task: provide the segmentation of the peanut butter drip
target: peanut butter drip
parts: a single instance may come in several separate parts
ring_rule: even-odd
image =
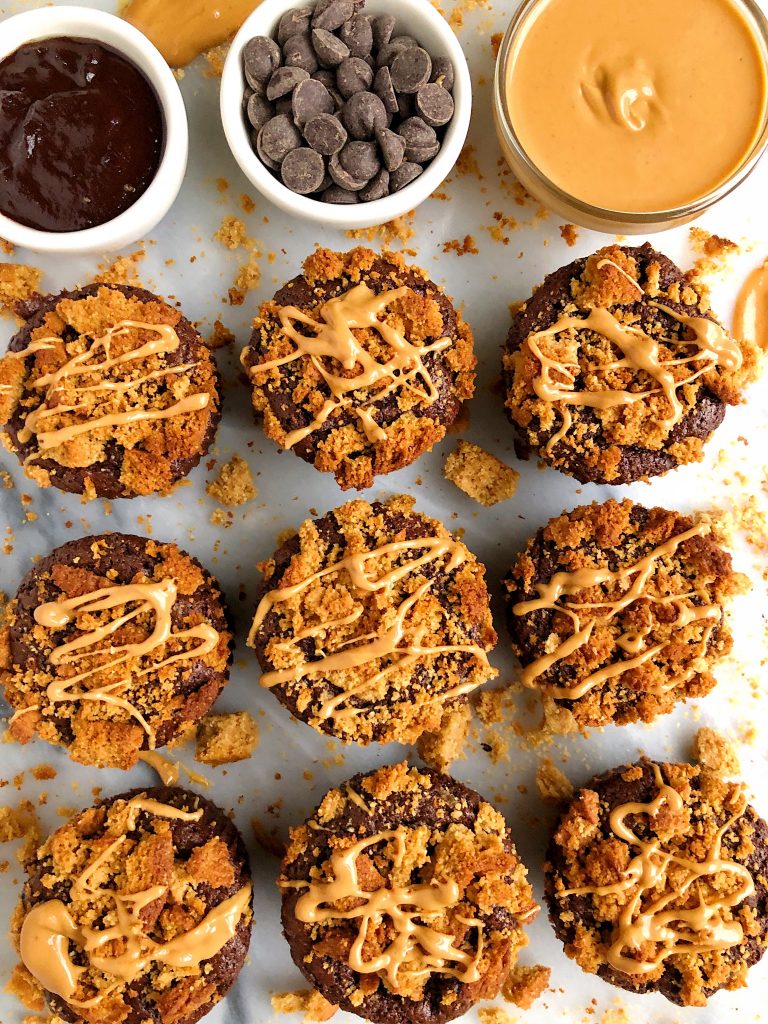
[[[389,661],[388,665],[374,672],[371,677],[322,701],[319,714],[322,719],[339,720],[361,714],[365,708],[348,704],[350,699],[367,691],[372,692],[394,672],[409,668],[421,658],[441,654],[468,653],[487,663],[486,653],[477,645],[423,645],[427,625],[409,625],[409,614],[431,589],[436,579],[431,578],[418,585],[398,606],[393,621],[379,633],[366,633],[345,642],[336,650],[321,655],[318,660],[305,661],[301,643],[309,637],[324,640],[330,630],[352,624],[363,616],[365,609],[361,603],[345,617],[317,625],[276,643],[281,651],[289,651],[302,660],[288,668],[264,672],[260,681],[265,688],[296,682],[308,676],[339,673],[339,685],[343,686],[344,673],[383,660]],[[260,601],[248,639],[249,646],[253,646],[256,634],[269,612],[278,605],[293,601],[318,580],[342,573],[347,575],[353,587],[364,594],[379,593],[383,605],[391,595],[394,585],[428,564],[448,558],[444,572],[449,575],[465,561],[467,551],[462,544],[450,538],[432,537],[392,542],[376,549],[352,554],[292,585],[268,592]],[[377,578],[370,578],[366,566],[371,559],[396,555],[413,551],[417,557],[389,570]],[[476,684],[468,683],[437,695],[432,699],[443,701],[472,690]]]
[[[20,934],[20,955],[28,970],[48,990],[68,1001],[73,1007],[86,1008],[96,1006],[110,993],[123,984],[129,984],[155,963],[191,970],[215,955],[235,933],[240,919],[250,902],[251,887],[248,883],[234,895],[211,910],[197,926],[166,943],[156,943],[144,934],[141,910],[167,895],[167,886],[155,885],[136,893],[124,893],[94,885],[91,880],[96,873],[127,840],[126,834],[121,834],[95,858],[75,880],[70,889],[68,906],[58,899],[49,900],[32,908],[25,917]],[[143,811],[158,817],[186,821],[198,821],[203,813],[202,809],[190,812],[145,797],[135,797],[126,804],[129,811],[128,830],[134,829],[138,814]],[[104,899],[112,901],[115,924],[100,928],[76,924],[73,915],[82,901],[91,902]],[[89,968],[116,980],[90,999],[74,1000],[80,980]],[[88,967],[75,964],[70,953],[70,943],[74,943],[86,956]],[[121,951],[113,956],[104,951],[108,949]]]
[[[656,971],[667,958],[674,955],[705,953],[732,948],[744,939],[743,926],[728,913],[754,894],[754,881],[747,868],[721,855],[723,836],[744,812],[747,800],[719,829],[705,858],[699,862],[666,849],[658,838],[642,839],[628,823],[628,818],[646,815],[652,822],[665,806],[674,817],[684,812],[684,803],[679,793],[664,782],[659,766],[653,764],[658,793],[651,803],[624,803],[611,812],[610,823],[614,835],[639,851],[623,872],[620,881],[611,885],[567,890],[560,895],[606,895],[626,893],[632,894],[621,912],[612,942],[606,955],[607,963],[627,975],[644,975]],[[716,875],[720,884],[729,876],[733,879],[733,888],[725,894],[713,893],[705,881]],[[669,869],[674,871],[674,885],[668,877]]]
[[[252,376],[307,357],[332,394],[311,423],[286,435],[283,447],[291,448],[323,425],[331,415],[351,405],[370,443],[387,441],[386,431],[377,424],[369,408],[370,404],[401,388],[410,391],[428,407],[436,401],[438,393],[423,360],[424,355],[451,347],[451,340],[446,337],[428,345],[416,346],[379,317],[393,303],[409,294],[411,289],[403,287],[376,294],[364,282],[343,294],[324,303],[319,309],[320,322],[294,306],[281,307],[278,313],[283,333],[296,345],[296,351],[287,356],[251,365],[250,372]],[[381,361],[365,349],[355,335],[354,330],[375,331],[392,352],[388,359]],[[366,401],[356,396],[355,392],[375,389],[374,395]],[[338,364],[343,372],[334,372],[328,365]]]
[[[34,436],[41,452],[49,451],[82,435],[106,427],[122,426],[149,420],[162,420],[202,410],[207,407],[210,397],[207,393],[188,395],[166,408],[134,408],[121,412],[98,414],[98,404],[94,406],[85,396],[100,395],[108,401],[110,395],[126,394],[148,381],[189,371],[196,364],[183,364],[159,369],[138,377],[132,376],[131,363],[176,351],[180,344],[178,335],[171,325],[122,320],[95,340],[83,351],[71,357],[55,370],[44,373],[32,381],[30,386],[45,393],[39,406],[27,414],[18,435],[20,441],[25,444]],[[156,337],[114,357],[110,353],[113,339],[123,336],[130,330],[150,331]],[[18,359],[39,351],[50,350],[63,344],[61,338],[52,336],[34,340],[25,350],[11,354]],[[83,420],[55,429],[45,429],[46,420],[63,414],[81,414]],[[126,378],[118,381],[102,379],[107,372],[122,366],[126,367]],[[61,393],[64,388],[69,395],[73,391],[84,400],[71,404],[62,401]],[[83,383],[73,386],[73,379],[84,378]],[[100,351],[104,358],[97,358]]]
[[[680,545],[689,539],[709,533],[709,525],[702,523],[672,537],[636,562],[614,571],[607,568],[585,568],[555,573],[548,582],[536,584],[539,598],[518,602],[513,607],[513,614],[521,616],[543,609],[567,616],[573,625],[573,632],[551,652],[540,656],[523,669],[521,678],[524,685],[562,699],[579,699],[592,689],[663,654],[665,648],[678,642],[676,631],[697,621],[704,625],[698,655],[692,659],[688,668],[667,681],[662,688],[664,692],[679,686],[699,670],[699,656],[706,654],[710,633],[723,614],[719,605],[709,603],[707,593],[697,590],[679,594],[666,594],[663,579],[654,587],[654,578],[660,560],[675,553]],[[538,677],[588,644],[595,630],[608,625],[618,615],[640,600],[655,605],[673,607],[677,617],[666,626],[670,634],[670,640],[647,646],[646,639],[653,626],[623,632],[615,642],[618,649],[629,656],[591,673],[572,686],[537,685]],[[619,591],[620,596],[610,599],[577,600],[578,595],[597,587],[603,587]]]
[[[733,335],[741,341],[757,345],[764,352],[768,351],[768,262],[753,271],[747,278],[738,295],[734,316]]]
[[[218,631],[204,622],[185,630],[173,631],[171,616],[177,596],[177,586],[171,578],[157,582],[135,583],[104,588],[70,599],[47,602],[38,606],[34,613],[35,622],[54,633],[75,622],[82,631],[74,638],[53,648],[48,658],[51,665],[63,669],[64,677],[54,679],[47,687],[46,696],[53,703],[64,701],[96,701],[122,709],[143,726],[152,747],[155,737],[154,730],[139,710],[124,694],[146,677],[168,666],[204,656],[216,648],[219,638]],[[153,629],[144,640],[113,645],[112,638],[126,626],[147,613],[154,617]],[[116,669],[134,659],[151,658],[159,653],[161,658],[144,668],[137,667],[127,668],[124,677],[107,683],[99,683],[99,675],[106,674],[113,678]],[[93,616],[114,610],[116,614],[103,624],[93,625]],[[185,643],[193,645],[162,657],[167,644],[173,650]],[[84,661],[97,662],[81,672],[77,666]]]
[[[420,885],[383,887],[371,892],[363,888],[358,877],[357,858],[372,846],[384,842],[393,843],[394,871],[403,865],[406,854],[406,828],[397,828],[366,838],[345,849],[333,851],[330,861],[331,880],[283,883],[308,889],[295,904],[295,915],[299,921],[309,924],[322,924],[342,920],[359,921],[358,932],[347,958],[348,967],[361,974],[377,974],[386,979],[391,990],[397,992],[399,972],[403,969],[410,978],[439,974],[451,976],[466,984],[479,981],[483,946],[482,921],[456,917],[464,926],[477,928],[477,949],[473,955],[454,946],[454,935],[439,930],[435,923],[445,921],[446,911],[459,905],[460,889],[456,881],[434,881]],[[380,954],[367,961],[363,956],[368,937],[380,932],[384,925],[390,925],[395,937]],[[337,909],[351,904],[352,909]]]
[[[532,333],[523,344],[540,364],[540,371],[533,381],[533,388],[538,398],[557,407],[563,418],[561,430],[547,442],[549,451],[567,434],[572,422],[570,406],[588,407],[603,411],[640,402],[657,395],[663,395],[668,407],[667,415],[658,417],[659,422],[667,431],[680,421],[686,411],[678,395],[679,390],[719,367],[733,372],[740,369],[743,357],[740,346],[720,325],[708,318],[681,314],[660,303],[650,303],[690,329],[692,337],[681,339],[653,337],[638,327],[622,325],[608,309],[599,307],[591,309],[586,317],[564,314],[551,327]],[[636,391],[618,389],[576,390],[576,378],[580,371],[579,363],[566,361],[546,354],[541,346],[566,331],[591,331],[604,337],[619,349],[622,357],[591,369],[590,376],[625,369],[644,374],[650,383]],[[661,345],[672,345],[682,353],[676,357],[668,356]]]
[[[238,30],[246,18],[258,4],[260,0],[219,0],[215,3],[208,0],[131,0],[122,16],[149,37],[168,62],[173,67],[186,65],[200,54],[225,41]]]

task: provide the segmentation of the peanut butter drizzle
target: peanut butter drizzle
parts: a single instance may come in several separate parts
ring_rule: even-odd
[[[146,764],[156,772],[164,786],[173,786],[178,783],[180,774],[180,766],[179,762],[174,762],[154,751],[141,751],[138,755],[138,759]]]
[[[127,425],[135,422],[160,420],[205,409],[211,398],[206,392],[187,396],[165,409],[131,409],[121,413],[110,413],[53,430],[42,430],[43,420],[64,413],[81,412],[88,408],[87,404],[65,405],[58,403],[57,391],[63,383],[71,378],[103,373],[116,366],[177,350],[180,342],[177,332],[169,325],[123,320],[94,340],[86,350],[71,357],[56,370],[40,375],[30,386],[46,392],[40,405],[27,414],[18,435],[20,441],[25,444],[35,435],[40,451],[47,451],[86,433],[105,427]],[[188,371],[196,364],[184,364],[153,371],[141,377],[119,382],[103,381],[93,385],[84,385],[74,389],[81,394],[99,391],[124,393],[149,380]],[[110,356],[111,341],[132,329],[154,332],[157,337],[115,357]],[[52,336],[35,340],[23,350],[12,354],[15,358],[23,358],[38,351],[51,349],[62,340]],[[105,358],[96,362],[87,361],[101,348]]]
[[[738,294],[733,323],[733,334],[739,340],[756,345],[764,352],[768,351],[768,263],[764,263],[748,276]]]
[[[607,963],[625,974],[640,975],[652,973],[671,955],[704,953],[731,948],[744,938],[743,928],[738,921],[726,919],[725,913],[740,904],[754,894],[754,880],[745,867],[720,855],[724,834],[745,811],[746,799],[718,831],[711,847],[703,861],[698,862],[666,850],[659,839],[645,840],[638,836],[626,822],[630,816],[646,815],[652,820],[666,804],[674,816],[684,811],[684,803],[679,793],[664,782],[658,765],[652,764],[658,793],[651,803],[630,802],[618,806],[611,812],[610,823],[614,836],[640,850],[624,871],[621,881],[610,885],[565,890],[561,895],[607,895],[635,890],[630,900],[621,912],[613,941],[606,954]],[[717,874],[730,874],[738,884],[730,894],[707,899],[706,894],[695,888],[698,881]],[[638,952],[646,948],[649,942],[657,947],[656,955],[645,960],[626,954],[625,950]],[[686,873],[671,887],[667,876],[670,864]],[[698,898],[697,906],[685,909],[679,905],[691,892]],[[664,892],[649,901],[649,895],[661,884],[665,885]]]
[[[638,402],[661,393],[669,404],[669,414],[657,419],[667,431],[680,421],[685,412],[677,391],[718,367],[734,372],[741,367],[743,358],[740,346],[720,325],[708,318],[681,314],[658,302],[652,304],[691,330],[694,337],[683,339],[662,338],[664,343],[686,348],[693,346],[695,351],[676,358],[664,359],[660,341],[637,327],[622,325],[609,310],[601,307],[590,309],[586,317],[564,314],[551,327],[532,333],[523,344],[540,364],[540,371],[533,381],[533,388],[538,398],[557,407],[563,418],[561,430],[548,441],[547,449],[551,450],[567,433],[572,423],[572,415],[568,406],[588,407],[603,411]],[[656,385],[637,391],[616,389],[596,390],[574,390],[580,365],[548,356],[540,349],[539,341],[555,337],[565,331],[587,331],[602,335],[620,350],[623,357],[594,369],[594,373],[627,368],[647,374]],[[679,381],[675,376],[675,367],[689,367],[691,372]]]
[[[73,639],[54,648],[48,658],[53,666],[73,666],[84,659],[104,654],[108,656],[103,664],[52,682],[47,686],[46,697],[53,703],[64,701],[97,701],[123,709],[143,727],[153,747],[155,739],[154,730],[141,713],[128,699],[118,695],[117,691],[130,690],[132,683],[164,667],[192,658],[201,658],[216,648],[219,638],[219,631],[204,622],[185,630],[173,631],[171,615],[177,596],[176,584],[171,578],[157,582],[135,583],[104,588],[70,599],[47,602],[38,606],[34,613],[35,622],[53,632],[62,629],[80,616],[88,617],[99,612],[122,608],[124,612],[105,624],[89,628]],[[131,659],[149,656],[170,641],[200,641],[196,645],[167,657],[145,669],[132,671],[124,679],[104,685],[92,685],[101,672],[111,670]],[[144,641],[111,646],[110,638],[121,628],[147,612],[154,614],[154,627]],[[126,610],[129,604],[137,605],[131,610]],[[108,645],[99,647],[103,640]]]
[[[285,365],[307,356],[332,393],[311,424],[288,433],[283,446],[288,450],[322,426],[333,413],[352,404],[368,441],[372,443],[386,441],[386,431],[376,423],[368,406],[401,387],[410,389],[429,406],[437,400],[438,393],[423,360],[424,355],[448,349],[453,342],[447,337],[421,347],[413,345],[401,333],[379,318],[389,305],[410,293],[406,286],[376,294],[363,282],[325,303],[319,309],[320,323],[295,306],[281,307],[278,313],[283,333],[298,347],[291,355],[251,365],[249,369],[251,376]],[[354,333],[355,328],[376,331],[393,352],[387,362],[380,362],[359,343]],[[357,404],[354,391],[376,388],[373,397],[366,403]],[[331,360],[343,367],[344,374],[334,373],[324,365],[324,360]],[[312,330],[313,336],[306,336],[296,327],[297,323]],[[421,378],[425,389],[415,387],[410,381]],[[378,388],[385,380],[391,383]]]
[[[579,699],[595,687],[651,660],[676,641],[674,633],[667,642],[644,648],[644,641],[650,629],[624,632],[616,641],[617,647],[633,657],[615,662],[587,676],[574,686],[538,685],[536,679],[555,665],[587,644],[595,628],[607,624],[618,614],[637,601],[674,606],[678,617],[668,626],[671,631],[699,621],[711,624],[705,626],[700,644],[700,658],[705,653],[715,621],[720,619],[722,612],[718,605],[707,603],[705,594],[692,592],[675,595],[658,596],[646,593],[659,559],[674,553],[680,545],[690,538],[707,534],[710,526],[702,523],[672,537],[636,562],[616,570],[583,568],[570,572],[556,572],[549,582],[536,584],[540,598],[518,602],[513,607],[513,614],[519,617],[544,608],[568,616],[573,624],[573,633],[553,651],[541,656],[522,669],[521,680],[525,686],[562,699]],[[593,587],[623,583],[635,577],[620,598],[586,603],[567,599]],[[689,668],[666,682],[661,689],[664,693],[685,682],[701,667],[696,657]],[[697,596],[705,602],[700,605],[689,604],[689,600]]]
[[[157,884],[137,893],[120,893],[111,889],[91,886],[90,878],[128,838],[123,833],[93,860],[73,883],[70,892],[70,902],[106,897],[113,900],[117,924],[104,928],[77,926],[67,906],[58,898],[34,906],[25,916],[20,935],[20,955],[27,968],[46,989],[60,996],[76,1007],[93,1007],[122,983],[131,983],[154,963],[180,968],[193,968],[215,955],[234,935],[241,917],[250,902],[251,884],[247,884],[231,897],[215,907],[190,931],[160,945],[144,934],[140,910],[166,895],[167,886]],[[69,952],[69,942],[73,942],[85,953],[90,967],[117,981],[90,1000],[74,1000],[80,978],[87,969],[74,963]],[[199,820],[204,811],[188,812],[152,799],[135,797],[126,806],[136,812],[145,811],[156,816],[187,821]],[[112,957],[98,951],[113,943],[123,951]],[[135,815],[131,815],[129,828],[135,827]]]
[[[403,646],[409,612],[428,593],[435,580],[429,578],[400,603],[393,624],[380,634],[368,634],[347,640],[340,649],[311,662],[304,661],[292,667],[264,672],[259,683],[266,688],[300,680],[309,675],[348,671],[384,658],[395,657],[394,662],[365,681],[322,701],[319,713],[321,719],[339,720],[360,714],[365,708],[345,705],[353,697],[376,686],[394,671],[408,667],[424,656],[465,652],[480,658],[487,664],[487,657],[482,648],[472,645],[421,646],[426,627],[418,627],[412,640]],[[449,538],[431,537],[392,542],[376,549],[352,554],[290,586],[269,591],[260,601],[247,641],[252,647],[257,632],[269,612],[278,604],[290,601],[315,582],[332,574],[347,573],[354,588],[367,593],[388,593],[397,582],[427,564],[449,556],[445,572],[450,574],[465,561],[465,550],[460,543]],[[325,635],[330,629],[355,622],[364,612],[359,605],[350,615],[315,626],[278,643],[282,649],[300,651],[300,642],[310,636]],[[366,562],[373,558],[427,548],[425,553],[387,572],[378,579],[371,579],[366,572]],[[468,683],[436,695],[432,701],[443,701],[472,690],[476,684]]]
[[[358,932],[348,955],[347,965],[360,974],[378,974],[386,979],[391,989],[397,991],[399,970],[406,965],[409,977],[439,974],[451,976],[466,984],[479,981],[482,976],[479,967],[483,952],[483,926],[480,920],[458,918],[462,923],[477,928],[477,951],[472,955],[454,946],[454,936],[440,931],[428,923],[459,903],[461,889],[454,880],[409,886],[383,887],[370,893],[360,886],[357,870],[357,858],[372,845],[391,840],[395,845],[394,862],[397,867],[404,862],[406,851],[406,831],[403,827],[366,838],[343,850],[336,849],[330,858],[331,881],[282,882],[282,886],[307,887],[295,906],[296,919],[309,924],[322,924],[336,920],[360,920]],[[379,928],[385,919],[389,920],[396,936],[383,953],[369,960],[364,959],[363,952],[369,932]],[[352,899],[357,905],[348,910],[337,909],[338,902]]]
[[[186,65],[198,55],[223,42],[236,32],[250,13],[258,6],[259,0],[171,0],[132,0],[122,14],[124,18],[148,36],[170,65],[175,67]]]

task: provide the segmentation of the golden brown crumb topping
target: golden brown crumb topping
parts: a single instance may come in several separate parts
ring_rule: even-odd
[[[249,465],[243,458],[235,453],[229,461],[221,465],[217,477],[206,485],[207,493],[225,506],[238,506],[247,502],[257,496],[258,492],[253,480]]]
[[[21,264],[2,262],[0,266],[0,309],[4,314],[12,316],[16,314],[16,306],[20,302],[28,299],[38,291],[42,276],[42,271],[38,268]]]
[[[479,446],[472,443],[460,440],[455,448],[447,457],[444,467],[444,476],[457,487],[483,506],[489,507],[514,496],[519,478],[519,473]]]
[[[218,765],[249,759],[259,741],[259,732],[257,723],[247,711],[220,714],[209,714],[202,719],[197,730],[195,759],[202,763]]]

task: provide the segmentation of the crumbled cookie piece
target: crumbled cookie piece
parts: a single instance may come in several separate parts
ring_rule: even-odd
[[[195,760],[214,766],[245,760],[251,756],[259,741],[259,732],[257,724],[248,711],[207,715],[200,723],[197,732]]]
[[[461,439],[454,450],[447,456],[444,467],[444,476],[467,495],[485,507],[489,507],[514,496],[519,478],[519,473],[479,446]]]
[[[35,267],[19,264],[0,262],[0,312],[9,316],[17,316],[17,304],[27,301],[37,294],[42,277],[42,271]]]
[[[226,506],[239,506],[255,498],[258,493],[248,464],[240,455],[234,454],[228,462],[221,465],[217,477],[206,485],[206,492],[222,504]]]
[[[701,727],[694,736],[693,749],[694,758],[704,767],[728,776],[737,775],[741,769],[738,755],[732,743],[724,736],[715,729],[708,727]]]
[[[217,318],[214,323],[213,329],[210,335],[205,339],[205,343],[210,350],[217,350],[234,344],[236,337],[234,333],[224,326],[223,322]]]
[[[514,1018],[503,1007],[481,1007],[478,1011],[478,1017],[481,1024],[514,1024]]]
[[[422,734],[418,739],[417,748],[419,755],[428,766],[438,771],[447,771],[453,762],[465,756],[464,749],[471,722],[471,709],[468,704],[448,711],[443,715],[439,727],[436,731]]]
[[[17,998],[26,1008],[36,1011],[42,1011],[46,1005],[42,987],[22,963],[18,963],[14,966],[9,980],[5,987],[5,991]]]
[[[572,798],[574,791],[573,785],[562,770],[558,768],[550,758],[546,757],[541,760],[536,773],[536,783],[539,795],[544,802],[557,804]]]
[[[503,986],[502,994],[506,1000],[525,1010],[530,1009],[534,1003],[546,990],[550,981],[551,971],[549,967],[539,965],[531,966],[516,964]]]
[[[330,1003],[318,992],[314,990],[299,990],[294,992],[276,993],[271,998],[272,1009],[276,1013],[293,1013],[300,1012],[304,1014],[304,1024],[312,1024],[329,1020],[337,1011],[339,1007]]]

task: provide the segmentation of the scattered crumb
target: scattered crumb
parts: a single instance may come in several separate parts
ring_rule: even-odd
[[[479,253],[474,237],[468,233],[463,240],[455,239],[449,240],[443,243],[442,249],[443,253],[453,252],[460,256],[470,254],[475,255]]]
[[[15,317],[16,304],[26,300],[38,292],[42,276],[42,271],[36,267],[12,263],[0,263],[0,314]]]
[[[229,250],[234,250],[240,247],[245,247],[248,241],[247,228],[243,220],[233,215],[226,215],[223,219],[221,225],[214,234],[213,238]]]
[[[489,507],[514,496],[519,478],[519,473],[482,448],[470,442],[460,440],[455,448],[446,459],[443,472],[444,477],[470,497],[485,507]]]
[[[14,967],[9,980],[5,987],[5,991],[14,996],[27,1008],[36,1011],[42,1011],[46,1006],[42,987],[22,963],[17,963]]]
[[[505,1009],[498,1007],[483,1007],[478,1010],[478,1017],[481,1024],[513,1024],[514,1019]]]
[[[221,77],[230,44],[228,42],[213,47],[204,54],[207,65],[203,73],[206,78],[210,78]]]
[[[579,230],[576,225],[567,223],[560,226],[559,229],[561,236],[569,247],[573,247],[577,242],[579,235]]]
[[[235,334],[225,327],[220,319],[216,319],[211,333],[205,341],[206,346],[213,351],[234,344],[236,338]]]
[[[12,256],[15,252],[15,245],[7,240],[0,238],[0,250],[6,255]]]
[[[480,180],[484,177],[480,169],[476,154],[477,152],[475,145],[467,143],[464,146],[457,160],[455,168],[456,173],[461,177],[471,174]]]
[[[706,767],[727,776],[739,775],[740,770],[740,763],[739,758],[731,742],[719,732],[709,727],[701,727],[695,735],[693,742],[693,757]]]
[[[443,713],[438,731],[424,733],[418,738],[417,747],[419,755],[428,766],[438,771],[445,772],[454,761],[464,756],[464,746],[471,721],[471,708],[466,704]]]
[[[415,234],[413,223],[415,211],[411,210],[407,213],[383,224],[361,229],[350,229],[345,232],[346,236],[352,239],[362,240],[370,242],[379,241],[382,247],[386,248],[397,242],[404,246]]]
[[[600,1024],[630,1024],[630,1018],[628,1012],[624,1008],[619,1006],[606,1009],[602,1014]]]
[[[256,209],[256,203],[252,197],[245,193],[241,193],[239,199],[240,206],[244,213],[250,214]]]
[[[510,973],[502,988],[502,994],[506,1000],[513,1003],[521,1009],[529,1009],[548,987],[551,973],[551,969],[542,965],[528,966],[517,964]]]
[[[41,835],[40,824],[33,804],[27,800],[22,800],[17,807],[0,806],[0,843],[12,841],[23,837],[25,841],[22,848],[17,852],[18,859],[23,863],[35,850]]]
[[[702,228],[692,226],[689,230],[689,242],[692,248],[699,256],[685,276],[687,280],[703,285],[714,276],[723,275],[731,269],[731,262],[741,251],[739,246],[732,241],[709,232]]]
[[[271,998],[272,1009],[276,1013],[286,1013],[303,1012],[305,1024],[312,1022],[322,1022],[330,1019],[336,1012],[338,1007],[328,1002],[319,992],[312,990],[302,990],[294,992],[276,993]]]
[[[483,689],[475,692],[470,699],[480,720],[486,725],[499,724],[503,719],[503,703],[505,692],[503,687],[492,689]]]
[[[32,768],[31,772],[34,778],[39,781],[56,779],[57,775],[57,771],[53,766],[46,764],[41,764]]]
[[[228,528],[232,525],[232,513],[216,507],[211,513],[208,521],[213,525],[221,527]]]
[[[199,762],[215,766],[244,760],[250,757],[259,740],[258,725],[246,710],[232,713],[218,714],[209,714],[202,719],[197,730],[195,759]]]
[[[536,774],[536,784],[540,798],[546,803],[559,803],[571,798],[574,793],[574,788],[567,776],[558,768],[550,758],[544,757],[538,766]]]
[[[250,468],[247,462],[235,453],[230,460],[222,465],[216,478],[206,484],[206,492],[222,504],[226,506],[240,506],[257,496],[258,492],[253,480]]]
[[[454,30],[462,29],[464,22],[464,15],[474,10],[482,8],[489,9],[490,5],[489,0],[457,0],[448,18],[449,23]]]
[[[517,230],[519,223],[515,218],[500,211],[494,211],[493,215],[495,223],[489,227],[484,227],[495,241],[505,245],[509,245],[511,239],[508,233]]]
[[[129,255],[118,256],[112,263],[105,262],[98,265],[98,272],[92,280],[107,284],[131,285],[136,286],[141,284],[138,272],[138,264],[145,258],[146,252],[142,247]]]

